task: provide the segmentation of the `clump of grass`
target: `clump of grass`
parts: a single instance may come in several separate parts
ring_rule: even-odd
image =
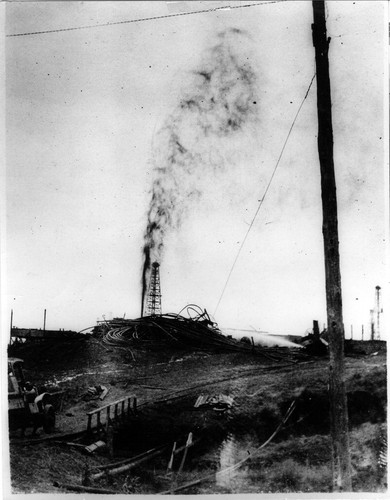
[[[281,491],[294,492],[300,490],[301,478],[296,466],[298,465],[293,459],[287,459],[279,464],[278,469],[271,474],[271,477],[275,486],[277,485],[278,490]]]
[[[373,491],[381,492],[386,491],[387,485],[387,468],[380,463],[379,459],[380,453],[386,433],[386,426],[378,424],[366,423],[353,431],[350,435],[350,443],[352,467],[355,473],[353,477],[353,487],[354,491]]]
[[[327,492],[331,490],[332,478],[331,471],[328,466],[322,466],[312,467],[299,463],[292,459],[286,459],[275,466],[267,473],[268,481],[268,486],[264,489],[273,492]]]
[[[127,494],[133,494],[138,492],[140,488],[140,478],[137,476],[133,476],[131,474],[127,475],[123,483],[122,487],[122,491]]]

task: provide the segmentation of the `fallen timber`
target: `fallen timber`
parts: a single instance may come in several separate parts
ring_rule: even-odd
[[[68,439],[73,438],[71,439],[79,438],[85,435],[85,429],[79,430],[74,432],[68,433],[56,433],[43,437],[32,438],[26,439],[14,439],[10,440],[10,443],[23,446],[24,445],[35,444],[39,444],[39,443],[52,441],[63,439]]]
[[[65,489],[71,491],[87,493],[108,494],[119,494],[120,492],[114,490],[98,488],[78,485],[71,484],[65,483],[61,483],[56,481],[53,483],[53,487],[54,486],[61,489]]]
[[[219,471],[208,474],[200,478],[175,487],[165,491],[159,493],[160,495],[169,494],[187,489],[200,483],[216,477],[239,469],[242,465],[255,456],[266,446],[269,444],[280,431],[287,422],[294,411],[296,403],[295,399],[291,404],[287,411],[282,420],[274,431],[269,438],[252,453],[248,452],[247,456],[238,462],[226,468]]]
[[[108,467],[100,472],[90,475],[89,479],[93,481],[93,480],[97,480],[108,475],[109,476],[114,476],[132,469],[149,460],[163,453],[167,449],[167,445],[151,450],[144,453],[137,457],[134,457],[121,465],[114,467]]]
[[[118,467],[124,465],[131,463],[150,455],[155,452],[164,449],[169,445],[165,444],[164,444],[159,446],[142,453],[135,456],[118,461],[103,465],[94,466],[93,469],[102,471],[103,470],[113,469]]]

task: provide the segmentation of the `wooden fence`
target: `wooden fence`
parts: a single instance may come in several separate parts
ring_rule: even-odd
[[[101,431],[107,433],[109,426],[114,423],[122,423],[137,413],[137,398],[133,396],[127,396],[119,400],[115,401],[91,411],[87,413],[88,420],[87,425],[87,432],[90,436],[94,431],[100,432]]]

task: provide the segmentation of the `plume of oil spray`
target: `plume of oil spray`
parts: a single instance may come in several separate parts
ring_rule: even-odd
[[[217,43],[207,52],[198,67],[191,72],[188,79],[188,88],[182,91],[182,98],[156,134],[152,157],[154,176],[151,192],[151,199],[147,216],[147,224],[144,236],[141,309],[142,315],[152,265],[155,261],[161,263],[164,249],[165,238],[168,232],[179,228],[189,206],[199,199],[202,193],[201,178],[206,176],[210,181],[215,174],[225,168],[226,162],[223,151],[226,143],[233,135],[245,133],[249,124],[254,123],[257,119],[258,101],[256,89],[257,79],[246,50],[250,43],[250,37],[243,31],[233,28],[219,33]]]

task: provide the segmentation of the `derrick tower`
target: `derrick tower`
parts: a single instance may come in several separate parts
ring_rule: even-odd
[[[146,315],[156,315],[161,314],[161,300],[160,277],[159,269],[160,265],[155,261],[152,265],[149,288],[147,299],[146,308]]]

